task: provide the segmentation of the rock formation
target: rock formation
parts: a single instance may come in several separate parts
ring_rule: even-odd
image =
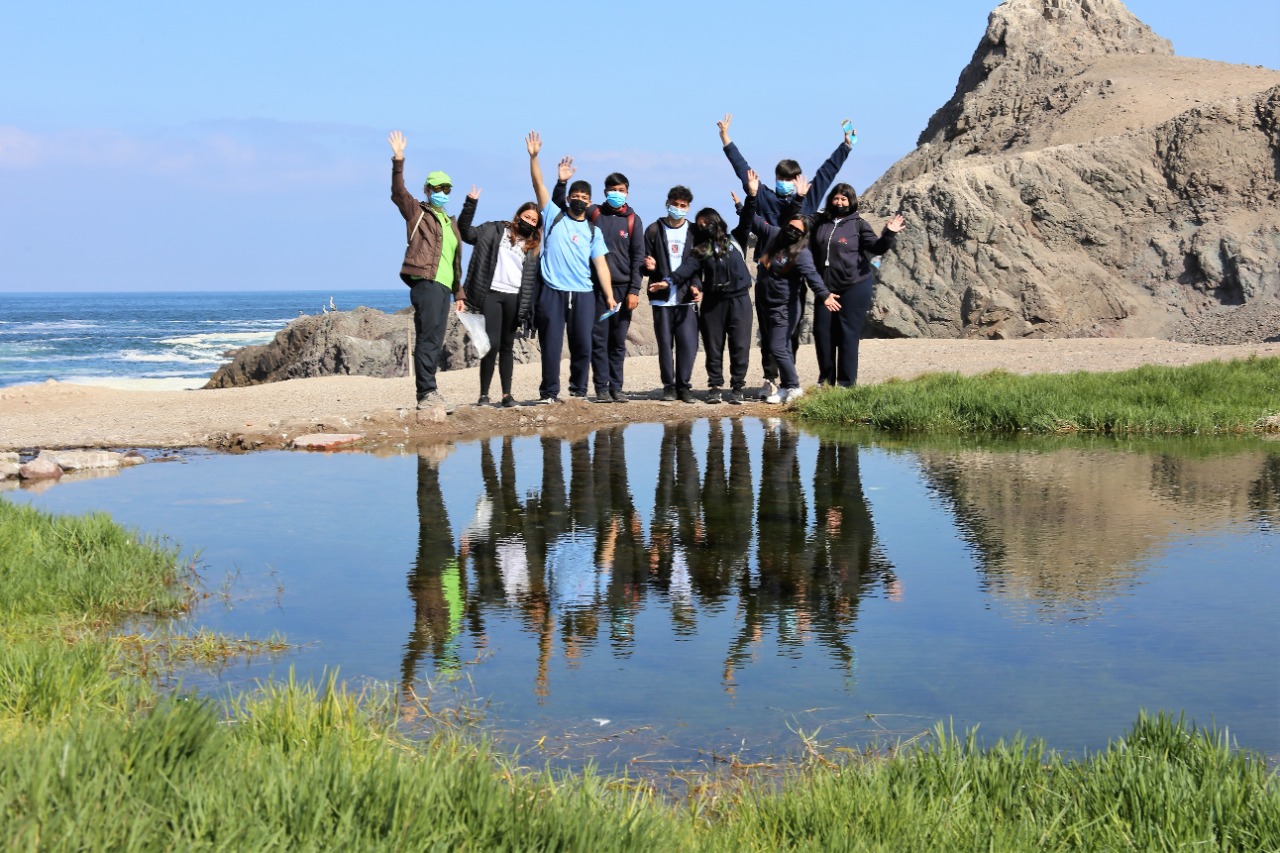
[[[1120,0],[1006,0],[991,13],[987,30],[951,99],[934,114],[914,150],[863,194],[862,211],[874,224],[901,210],[910,222],[895,251],[885,259],[870,322],[872,333],[889,336],[976,337],[1151,336],[1194,340],[1198,330],[1224,331],[1239,312],[1244,341],[1280,337],[1280,71],[1176,57],[1170,45],[1130,13]]]
[[[413,325],[411,308],[390,315],[375,309],[360,307],[352,311],[303,316],[291,322],[268,344],[244,347],[231,353],[232,361],[218,368],[204,388],[237,387],[291,379],[331,375],[360,375],[386,378],[410,375]],[[445,337],[442,370],[460,369],[477,365],[479,359],[461,323],[451,314]],[[628,339],[628,353],[634,355],[656,354],[651,317],[645,299],[641,309],[637,310]],[[522,363],[539,360],[537,341],[516,340],[515,361]]]

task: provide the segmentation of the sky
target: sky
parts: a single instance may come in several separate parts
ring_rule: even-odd
[[[456,185],[447,210],[457,214],[471,185],[483,188],[476,220],[507,219],[531,193],[523,135],[536,128],[544,137],[543,166],[550,182],[559,157],[570,155],[601,197],[603,176],[617,169],[630,177],[633,206],[645,223],[662,214],[666,190],[679,182],[694,190],[694,207],[727,208],[737,183],[720,148],[715,121],[732,112],[731,135],[749,161],[764,173],[781,157],[793,157],[810,174],[840,142],[840,119],[852,118],[860,139],[840,177],[861,190],[912,148],[931,114],[950,97],[999,0],[921,0],[917,2],[799,2],[577,3],[560,8],[527,2],[227,2],[209,4],[71,1],[56,3],[6,3],[0,30],[0,292],[57,291],[341,290],[397,288],[405,227],[389,198],[390,130],[406,134],[406,181],[417,195],[428,170],[444,169]],[[1128,8],[1185,56],[1280,68],[1280,4],[1270,0],[1128,0]]]

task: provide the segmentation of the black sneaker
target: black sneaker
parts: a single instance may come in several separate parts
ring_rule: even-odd
[[[630,400],[629,396],[620,389],[615,389],[610,392],[613,402],[618,403],[626,403]]]
[[[479,396],[476,406],[490,405],[490,401],[490,397],[486,394]]]
[[[696,399],[693,394],[691,388],[683,387],[678,392],[680,400],[685,403],[695,403]]]
[[[607,387],[603,389],[596,389],[594,396],[594,402],[602,404],[614,402],[610,391]]]
[[[663,388],[662,400],[668,402],[673,402],[678,399],[676,390],[674,386],[667,386]]]
[[[727,393],[725,398],[728,403],[735,405],[743,405],[743,395],[740,389],[732,389]]]
[[[723,401],[721,389],[717,388],[710,388],[705,401],[708,404],[718,404]]]
[[[507,408],[515,407],[517,404],[514,398],[511,394],[505,394],[502,399],[501,404],[502,407]]]

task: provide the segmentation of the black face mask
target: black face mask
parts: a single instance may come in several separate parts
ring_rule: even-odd
[[[580,215],[586,212],[589,205],[589,202],[579,199],[570,199],[568,203],[569,205],[569,210],[575,215]]]
[[[522,236],[527,237],[533,234],[536,226],[522,219],[517,219],[516,224],[517,232]]]
[[[783,241],[787,244],[794,244],[803,238],[804,232],[789,225],[783,227],[781,234]]]
[[[828,206],[829,213],[836,218],[840,218],[848,215],[851,208],[847,205],[839,205],[833,204]]]

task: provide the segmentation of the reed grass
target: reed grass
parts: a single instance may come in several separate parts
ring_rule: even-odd
[[[894,381],[845,389],[822,389],[801,399],[795,412],[805,420],[866,425],[884,431],[978,434],[1234,435],[1280,432],[1280,358],[1251,358],[1227,362],[1211,362],[1184,367],[1146,366],[1125,372],[1019,376],[999,370],[967,378],[958,374],[932,374],[908,381]]]
[[[785,775],[692,786],[688,800],[677,804],[634,780],[521,768],[513,757],[497,755],[474,729],[443,725],[420,740],[406,736],[397,699],[390,688],[351,693],[332,675],[319,687],[287,679],[218,703],[186,693],[159,694],[140,678],[123,675],[122,647],[96,626],[109,614],[181,610],[181,573],[174,553],[113,531],[99,518],[76,524],[40,514],[15,513],[0,500],[0,565],[24,593],[6,593],[7,608],[21,617],[0,649],[0,839],[9,850],[446,850],[669,851],[880,850],[1280,850],[1280,785],[1260,759],[1231,748],[1225,735],[1204,731],[1170,715],[1140,716],[1128,734],[1097,755],[1065,760],[1034,740],[980,747],[974,733],[959,735],[941,725],[919,742],[841,760],[802,736],[810,757]],[[90,572],[100,548],[128,551],[151,581],[180,588],[164,594],[120,572],[127,595],[100,587],[90,596],[66,582],[22,577],[56,568],[54,556],[14,560],[11,545],[36,540],[79,556]],[[47,528],[23,537],[5,529],[14,524]]]

